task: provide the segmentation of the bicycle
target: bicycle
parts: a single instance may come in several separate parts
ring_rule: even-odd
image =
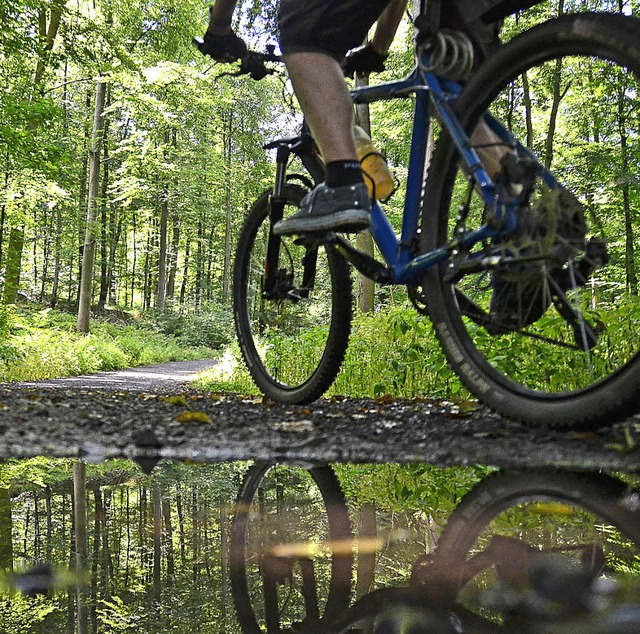
[[[357,601],[325,630],[339,634],[376,631],[389,632],[401,631],[484,634],[502,632],[565,634],[578,631],[596,634],[637,631],[640,624],[640,585],[620,583],[637,564],[640,541],[637,493],[618,479],[601,474],[539,471],[501,472],[489,475],[464,496],[445,524],[434,552],[420,558],[414,563],[409,583],[402,587],[382,587]]]
[[[402,230],[398,237],[378,201],[373,203],[371,233],[384,263],[356,250],[343,236],[334,234],[301,239],[273,237],[270,227],[291,209],[295,211],[303,195],[323,178],[323,164],[309,135],[275,140],[264,147],[276,150],[276,184],[256,201],[247,217],[238,242],[234,268],[234,318],[242,354],[254,382],[272,400],[283,403],[309,403],[320,397],[332,384],[343,361],[350,334],[352,293],[348,262],[366,276],[383,285],[405,285],[415,309],[431,318],[437,339],[454,371],[477,398],[502,415],[528,423],[573,428],[609,424],[635,412],[640,402],[640,306],[636,266],[633,207],[638,195],[637,85],[640,74],[640,25],[636,19],[622,15],[581,13],[550,20],[514,37],[475,69],[467,36],[438,29],[440,1],[428,0],[417,22],[416,66],[404,79],[352,90],[354,104],[411,97],[415,102]],[[493,19],[534,3],[503,0],[490,9]],[[430,119],[435,118],[441,132],[427,165]],[[498,173],[490,173],[485,164],[492,151],[502,154]],[[299,157],[308,174],[288,173],[290,159]],[[294,350],[287,367],[279,360],[284,347]],[[549,85],[548,98],[533,87]],[[596,149],[603,158],[585,162]],[[543,115],[548,125],[536,126]],[[615,121],[602,115],[614,111]]]

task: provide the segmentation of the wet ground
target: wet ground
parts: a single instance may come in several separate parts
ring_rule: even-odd
[[[26,631],[5,624],[22,619],[30,632],[72,632],[91,623],[97,632],[114,632],[113,623],[134,632],[223,632],[258,634],[264,630],[332,633],[397,631],[412,624],[416,631],[481,632],[502,623],[501,631],[610,632],[624,622],[640,623],[638,563],[640,497],[631,474],[640,472],[640,416],[593,432],[563,432],[521,425],[476,405],[433,400],[335,399],[318,401],[311,406],[285,407],[254,396],[197,392],[189,382],[212,362],[187,362],[18,385],[0,385],[0,458],[25,458],[5,465],[10,489],[0,490],[0,536],[11,535],[12,549],[0,540],[0,557],[12,574],[0,574],[0,587],[18,588],[32,605],[25,622],[20,603],[0,593],[0,633]],[[543,616],[563,614],[569,615],[557,630],[534,629]],[[69,556],[80,542],[91,556],[91,570]],[[437,467],[499,466],[490,476],[487,469],[441,469]],[[137,463],[109,462],[108,458],[132,458]],[[413,463],[407,469],[388,463]]]
[[[0,386],[0,457],[27,457],[41,455],[57,457],[81,457],[97,461],[111,457],[158,458],[204,462],[253,459],[303,463],[346,462],[422,462],[440,466],[484,464],[500,467],[558,467],[575,469],[640,472],[640,417],[593,432],[565,432],[529,427],[505,419],[485,408],[430,400],[390,400],[338,399],[319,401],[310,406],[285,407],[259,398],[225,394],[208,394],[190,391],[187,381],[208,362],[198,362],[158,366],[34,384]]]

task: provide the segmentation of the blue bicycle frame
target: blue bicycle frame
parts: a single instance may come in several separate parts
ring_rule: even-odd
[[[373,86],[362,87],[352,91],[353,102],[361,104],[415,95],[415,106],[407,183],[401,234],[399,240],[378,201],[373,203],[370,232],[388,267],[390,284],[417,284],[424,270],[447,259],[452,246],[444,246],[416,257],[411,253],[411,244],[417,233],[420,216],[421,194],[424,179],[431,111],[434,111],[442,127],[449,133],[459,152],[468,174],[473,175],[486,205],[496,209],[495,217],[502,221],[503,231],[512,232],[517,225],[517,200],[506,203],[501,202],[496,186],[485,170],[465,131],[450,106],[462,89],[459,83],[441,79],[417,65],[415,69],[404,79]],[[507,146],[517,149],[519,153],[535,158],[530,152],[515,140],[509,132],[497,120],[487,113],[484,118],[487,125]],[[470,247],[479,242],[497,237],[500,231],[486,224],[464,235],[456,246]],[[553,186],[557,183],[548,171],[538,166],[548,186]]]

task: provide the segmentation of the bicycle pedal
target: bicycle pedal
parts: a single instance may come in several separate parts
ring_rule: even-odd
[[[325,232],[307,233],[299,236],[294,239],[294,244],[299,245],[306,246],[310,248],[321,246],[324,244],[328,244],[335,243],[338,239],[338,234],[333,231],[329,231]]]

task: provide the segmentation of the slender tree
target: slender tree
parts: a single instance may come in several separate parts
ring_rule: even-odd
[[[99,77],[96,86],[96,93],[93,128],[90,152],[90,168],[89,173],[88,204],[83,253],[77,323],[77,330],[88,334],[90,326],[90,311],[92,296],[92,288],[96,241],[97,206],[98,200],[101,150],[103,135],[103,123],[106,89],[107,83],[103,77]]]

